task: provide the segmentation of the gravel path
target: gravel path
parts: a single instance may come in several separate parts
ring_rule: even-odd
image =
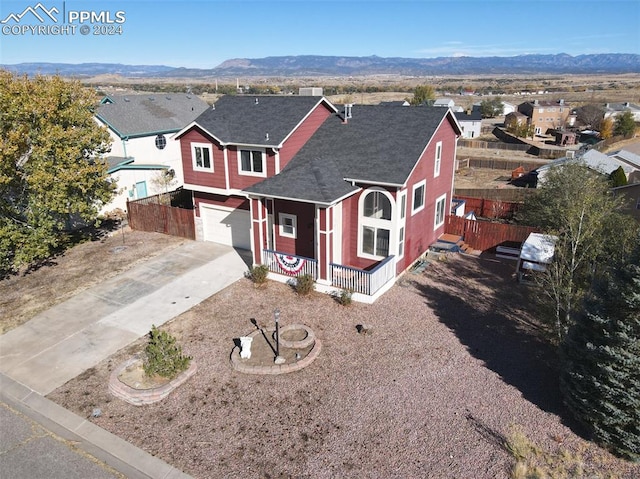
[[[198,364],[198,373],[161,403],[137,408],[110,396],[107,391],[108,372],[145,345],[142,340],[53,392],[49,398],[198,478],[508,478],[514,461],[501,443],[514,427],[518,427],[544,451],[566,450],[584,457],[584,470],[599,471],[588,477],[605,477],[606,472],[625,479],[640,477],[640,468],[616,459],[574,434],[562,421],[553,351],[541,339],[526,309],[526,293],[513,281],[513,265],[455,254],[430,266],[420,275],[408,273],[374,305],[353,304],[345,308],[323,294],[301,299],[286,285],[270,282],[265,289],[257,289],[247,280],[240,281],[175,319],[167,326]],[[315,331],[323,346],[320,356],[307,369],[277,376],[244,375],[232,369],[228,360],[236,338],[253,331],[252,317],[264,326],[271,326],[274,309],[281,309],[281,324],[304,323]],[[358,334],[356,324],[371,324],[372,334]],[[103,410],[100,418],[89,417],[96,406]]]

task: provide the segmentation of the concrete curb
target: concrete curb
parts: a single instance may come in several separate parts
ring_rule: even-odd
[[[50,431],[66,440],[75,442],[77,447],[95,457],[131,479],[193,479],[189,476],[158,458],[153,456],[105,430],[56,404],[31,389],[0,373],[0,399],[13,408],[37,422]]]

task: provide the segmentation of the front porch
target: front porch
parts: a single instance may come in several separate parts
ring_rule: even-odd
[[[288,282],[293,278],[303,275],[310,275],[316,283],[316,290],[328,293],[344,290],[352,292],[354,301],[372,303],[385,292],[395,283],[396,275],[396,261],[395,256],[389,256],[366,270],[339,264],[329,263],[327,278],[319,278],[318,260],[267,249],[262,249],[262,256],[264,263],[269,269],[271,279],[283,282]]]

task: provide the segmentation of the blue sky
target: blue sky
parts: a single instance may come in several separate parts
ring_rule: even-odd
[[[254,0],[217,1],[119,0],[37,0],[23,1],[3,0],[0,4],[0,21],[40,3],[49,11],[56,7],[58,24],[76,25],[75,33],[34,35],[29,31],[22,33],[20,27],[54,25],[49,18],[43,24],[29,12],[18,22],[11,18],[2,25],[0,37],[0,63],[8,64],[32,62],[156,64],[200,68],[214,68],[226,59],[290,55],[319,55],[430,58],[445,56],[510,56],[533,53],[547,54],[640,53],[640,0],[439,0],[402,0],[396,1],[370,0],[315,1],[295,0],[282,1]],[[95,23],[68,23],[69,12],[108,12],[110,19],[115,19],[116,11],[124,12],[121,35],[93,35]],[[90,26],[90,33],[84,36],[79,30],[82,25]]]

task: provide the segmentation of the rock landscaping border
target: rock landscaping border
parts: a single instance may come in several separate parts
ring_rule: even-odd
[[[177,377],[165,384],[154,388],[138,389],[129,386],[119,379],[120,374],[127,368],[139,360],[138,358],[131,358],[120,365],[111,372],[108,389],[110,393],[128,403],[136,406],[140,406],[154,403],[160,401],[166,397],[174,390],[196,373],[197,369],[196,362],[192,360],[189,368],[182,372]]]

